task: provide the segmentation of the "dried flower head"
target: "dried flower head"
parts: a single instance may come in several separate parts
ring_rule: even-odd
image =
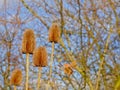
[[[64,64],[64,73],[70,76],[73,72],[72,68],[71,68],[70,64]]]
[[[12,85],[19,86],[21,84],[22,80],[22,71],[18,69],[15,69],[12,73],[11,77],[10,82]]]
[[[35,38],[34,31],[30,29],[26,29],[23,35],[22,44],[22,52],[25,53],[33,54],[33,51],[35,48],[36,43]]]
[[[47,66],[47,52],[45,47],[39,47],[35,49],[33,55],[33,60],[34,66],[39,67],[43,67]]]
[[[49,41],[51,42],[58,43],[60,39],[60,28],[57,23],[53,23],[49,30]]]

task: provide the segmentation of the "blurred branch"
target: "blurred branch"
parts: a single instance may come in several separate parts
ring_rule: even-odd
[[[35,11],[26,4],[24,0],[20,0],[22,3],[26,8],[27,9],[32,13],[32,15],[39,19],[43,24],[44,25],[47,27],[48,30],[49,28],[47,24]]]

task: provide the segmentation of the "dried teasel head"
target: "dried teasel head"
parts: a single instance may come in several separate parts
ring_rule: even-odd
[[[49,30],[49,41],[51,42],[58,43],[60,39],[60,28],[58,24],[57,23],[53,23]]]
[[[34,48],[35,50],[36,43],[35,38],[34,31],[30,29],[26,29],[23,35],[22,44],[22,53],[26,53],[33,54]]]
[[[10,82],[12,85],[19,86],[21,84],[22,80],[22,71],[19,69],[15,69],[12,73],[10,80]]]
[[[64,64],[64,73],[70,76],[73,72],[73,71],[70,64]]]
[[[43,67],[47,66],[47,51],[45,47],[39,47],[35,49],[33,53],[33,62],[34,66],[39,67]]]

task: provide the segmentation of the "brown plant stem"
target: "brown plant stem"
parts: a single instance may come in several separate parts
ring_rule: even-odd
[[[38,79],[37,86],[37,90],[41,89],[40,88],[40,80],[42,67],[37,68],[39,69],[38,72]]]
[[[49,73],[48,84],[50,83],[50,78],[52,78],[52,67],[54,56],[54,42],[52,42],[52,49],[50,61],[50,69]],[[46,90],[48,90],[48,85],[47,88]]]
[[[28,72],[29,74],[29,53],[27,53],[26,56],[26,90],[28,90],[28,86],[29,78]]]
[[[16,87],[17,86],[14,86],[14,90],[17,90]]]

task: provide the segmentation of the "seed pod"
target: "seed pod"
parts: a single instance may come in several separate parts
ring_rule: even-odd
[[[58,43],[60,39],[60,28],[57,23],[53,23],[49,30],[49,41],[51,42]]]
[[[39,47],[35,49],[33,55],[33,62],[34,66],[39,67],[43,67],[47,66],[47,52],[45,47]]]
[[[12,73],[10,80],[10,82],[12,85],[19,86],[21,84],[22,80],[22,71],[18,69],[15,69]]]
[[[26,54],[25,53],[33,54],[33,51],[35,48],[36,43],[35,38],[34,31],[30,29],[26,29],[23,35],[22,44],[22,53]]]
[[[64,73],[70,76],[73,72],[72,68],[71,68],[70,64],[64,64]]]

